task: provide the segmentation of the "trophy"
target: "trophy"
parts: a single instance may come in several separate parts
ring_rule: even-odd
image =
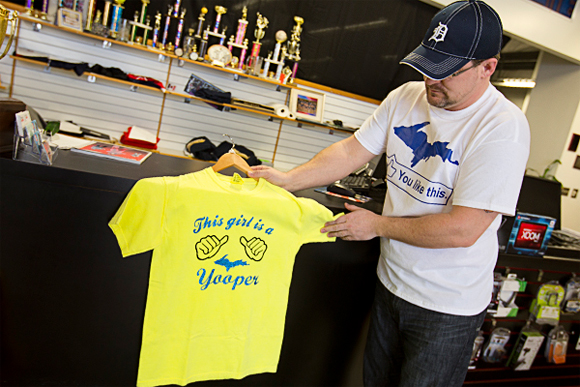
[[[132,26],[131,37],[130,42],[136,42],[145,45],[147,44],[147,35],[149,30],[151,30],[150,24],[150,20],[149,15],[146,14],[147,7],[151,0],[141,0],[142,4],[141,12],[136,10],[134,14],[134,20],[129,22]],[[144,33],[143,38],[137,36],[137,28],[142,28],[145,30]]]
[[[145,21],[145,27],[141,27],[144,28],[144,32],[142,44],[145,45],[147,45],[147,37],[149,30],[151,30],[152,29],[150,25],[150,17],[151,16],[147,15]]]
[[[202,7],[200,14],[198,18],[198,22],[197,31],[194,37],[196,40],[193,42],[193,47],[195,47],[189,55],[189,59],[195,60],[199,59],[199,56],[195,42],[196,41],[200,41],[200,52],[205,49],[205,45],[202,40],[202,36],[203,24],[205,20],[205,16],[209,10],[205,7]]]
[[[215,9],[217,13],[216,19],[213,32],[217,34],[218,34],[219,27],[219,23],[220,25],[222,15],[226,13],[227,11],[227,9],[225,7],[221,6],[216,6]]]
[[[226,37],[225,33],[227,29],[227,25],[223,30],[222,33],[219,33],[219,29],[222,15],[226,13],[227,9],[222,6],[214,6],[217,13],[216,19],[213,30],[211,32],[209,24],[203,34],[200,49],[198,60],[203,61],[208,47],[208,42],[210,36],[216,37],[220,39],[219,45],[223,45],[224,41]]]
[[[125,8],[121,5],[126,1],[124,0],[115,0],[115,2],[113,5],[113,14],[110,29],[110,35],[114,38],[116,38],[118,34],[119,30],[120,21],[122,13],[122,10]]]
[[[92,29],[93,19],[93,15],[95,11],[96,5],[96,0],[89,0],[89,2],[87,12],[87,17],[85,26],[85,30],[87,31],[91,31]],[[47,8],[48,6],[48,1],[44,1],[47,3]],[[44,7],[44,2],[43,4],[43,9]]]
[[[150,2],[150,0],[140,0],[142,1],[142,5],[140,23],[143,24],[146,20],[146,13],[147,7]]]
[[[160,48],[165,50],[166,46],[169,29],[173,7],[174,6],[170,5],[168,7],[168,11],[166,15],[166,18],[164,30],[161,44]]]
[[[188,34],[184,39],[183,50],[183,56],[190,59],[194,60],[198,58],[197,57],[193,57],[191,56],[196,49],[195,38],[193,35],[194,33],[194,29],[189,27]],[[197,55],[197,53],[194,54]]]
[[[240,56],[238,62],[238,68],[242,70],[244,63],[246,54],[248,46],[248,39],[245,39],[245,36],[248,23],[246,19],[247,15],[247,7],[244,5],[243,10],[242,18],[238,20],[238,27],[234,41],[234,35],[230,36],[230,40],[227,44],[230,51],[233,55],[233,47],[237,48],[241,50]]]
[[[265,28],[267,28],[269,21],[258,12],[257,14],[258,18],[256,23],[257,27],[254,33],[256,39],[253,43],[251,54],[249,58],[248,63],[247,69],[249,74],[255,73],[255,69],[254,69],[261,47],[260,39],[264,38],[265,32]],[[259,75],[259,70],[257,74],[254,75]]]
[[[152,38],[152,47],[156,48],[158,45],[159,34],[161,25],[161,17],[162,17],[161,13],[157,11],[155,18],[155,20]]]
[[[286,46],[281,48],[281,53],[280,58],[277,65],[277,69],[275,74],[274,79],[281,81],[282,70],[284,66],[286,55],[287,57],[287,50]]]
[[[47,0],[43,0],[41,11],[39,15],[38,15],[42,20],[46,20],[48,19],[47,12],[48,14],[49,1]],[[89,6],[90,8],[90,3]]]
[[[194,38],[201,39],[201,32],[203,28],[203,23],[205,20],[204,16],[206,15],[208,11],[206,7],[202,7],[200,14],[198,18],[199,22],[198,21],[197,32]]]
[[[105,3],[101,24],[106,27],[108,23],[108,20],[110,11],[111,1],[106,0]]]
[[[300,54],[300,35],[302,31],[301,25],[304,23],[304,19],[298,16],[294,16],[294,20],[296,24],[293,28],[291,38],[287,44],[287,58],[295,62],[294,63],[292,73],[292,79],[296,78],[297,67],[298,69],[298,63],[301,59]]]
[[[178,56],[182,56],[183,55],[183,51],[180,47],[181,36],[183,31],[184,18],[186,13],[186,8],[184,8],[180,16],[177,31],[175,42],[175,52]],[[178,54],[181,53],[181,55]]]
[[[26,0],[25,8],[26,10],[26,14],[28,15],[32,15],[33,13],[33,0]]]
[[[135,10],[134,15],[134,20],[130,22],[132,25],[131,36],[130,40],[132,43],[135,39],[136,33],[136,24],[140,23],[139,22],[139,11]]]
[[[179,15],[179,11],[181,0],[176,0],[175,3],[173,11],[173,17],[177,18]],[[183,13],[185,13],[185,8],[184,11]],[[176,46],[177,48],[177,45]]]
[[[91,27],[91,32],[94,34],[104,37],[108,37],[108,28],[104,25],[102,23],[102,14],[101,10],[96,10],[96,14]]]
[[[6,45],[4,52],[0,55],[0,59],[6,56],[12,44],[15,35],[15,31],[18,17],[17,11],[12,11],[12,15],[10,17],[9,13],[10,11],[0,4],[0,47],[4,40],[7,32],[8,22],[12,23],[11,24],[11,30],[9,40]]]
[[[284,43],[287,39],[287,35],[285,31],[281,30],[278,30],[275,35],[276,43],[273,55],[269,55],[267,59],[265,59],[264,73],[263,76],[268,77],[269,68],[272,63],[278,65],[275,78],[279,79],[284,63],[284,58],[286,54],[286,47],[282,47],[282,43]],[[280,51],[282,51],[282,55],[281,55],[279,60]]]

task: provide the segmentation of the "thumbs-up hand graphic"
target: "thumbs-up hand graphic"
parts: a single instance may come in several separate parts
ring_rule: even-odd
[[[195,245],[196,254],[198,259],[203,260],[210,258],[216,255],[222,246],[229,240],[227,235],[220,239],[214,235],[209,235],[199,240]]]
[[[262,239],[254,237],[248,241],[243,235],[240,239],[240,243],[244,246],[246,255],[251,259],[256,261],[260,261],[263,257],[266,251],[267,247],[265,243]]]

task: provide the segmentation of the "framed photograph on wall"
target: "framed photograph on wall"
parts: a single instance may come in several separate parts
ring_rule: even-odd
[[[294,113],[297,119],[304,119],[318,122],[322,122],[323,118],[325,99],[325,94],[303,89],[292,89],[291,91],[289,108],[291,112]]]
[[[80,12],[65,8],[60,8],[57,13],[57,25],[60,27],[75,29],[75,30],[82,31],[82,15]]]

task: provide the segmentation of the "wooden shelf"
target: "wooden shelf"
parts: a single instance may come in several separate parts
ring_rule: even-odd
[[[236,110],[267,117],[273,119],[277,119],[293,123],[299,126],[310,125],[316,127],[348,133],[352,133],[352,130],[344,129],[328,125],[311,122],[302,121],[276,115],[262,110],[250,108],[234,104],[222,103],[198,97],[188,94],[161,89],[133,82],[110,77],[90,72],[85,72],[82,76],[90,76],[111,82],[149,90],[163,94],[167,94],[187,99],[225,107],[231,111]],[[11,59],[45,67],[50,67],[49,63],[28,58],[11,55]],[[68,69],[55,68],[69,73],[74,70]]]
[[[89,72],[84,72],[81,76],[93,76],[96,78],[105,80],[116,83],[128,85],[133,87],[141,88],[149,90],[163,94],[165,92],[158,88],[138,83],[115,78],[106,76],[100,74]],[[28,58],[11,55],[9,56],[15,60],[29,63],[40,66],[52,68],[49,63],[35,60]],[[61,70],[66,72],[70,72],[75,70],[69,69],[55,68],[53,69]]]
[[[179,57],[172,53],[162,50],[136,43],[127,43],[87,32],[57,26],[46,21],[25,15],[21,15],[20,18],[32,23],[36,23],[41,25],[93,39],[102,41],[151,53],[157,55],[161,55],[198,66],[232,74],[241,78],[246,78],[270,84],[284,88],[297,88],[296,85],[285,84],[269,79],[243,73],[242,71],[230,68],[223,68],[206,62],[196,61],[187,58]]]

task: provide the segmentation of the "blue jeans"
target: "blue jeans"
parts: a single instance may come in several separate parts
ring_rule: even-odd
[[[445,387],[462,386],[468,367],[475,338],[483,322],[486,311],[474,316],[457,316],[431,311],[411,304],[394,295],[385,288],[379,280],[377,283],[364,359],[364,386],[398,386],[403,387],[438,386]]]

